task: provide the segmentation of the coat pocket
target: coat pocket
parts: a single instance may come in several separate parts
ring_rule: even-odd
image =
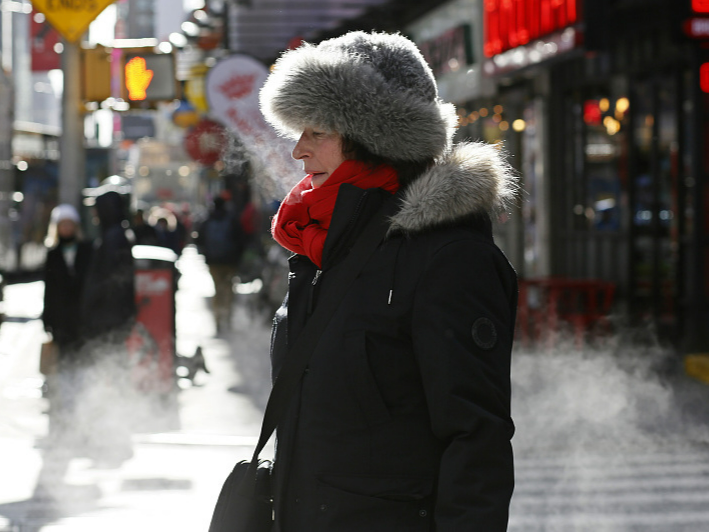
[[[364,332],[357,332],[347,336],[345,340],[345,355],[347,378],[366,423],[369,426],[387,422],[391,419],[391,415],[385,403],[369,364],[366,347],[366,336]]]
[[[327,475],[318,478],[318,509],[319,513],[317,530],[336,530],[340,532],[420,532],[432,530],[432,491],[433,483],[431,479],[411,477],[390,477],[359,475],[352,476]]]

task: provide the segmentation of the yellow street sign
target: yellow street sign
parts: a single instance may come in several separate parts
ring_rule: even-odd
[[[43,14],[51,25],[69,42],[76,42],[87,29],[90,23],[108,6],[116,0],[31,0],[34,9]]]

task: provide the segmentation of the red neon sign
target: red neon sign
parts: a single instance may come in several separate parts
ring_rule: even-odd
[[[508,50],[528,43],[533,40],[576,23],[579,19],[578,0],[484,0],[484,24],[485,34],[484,53],[487,58]],[[709,0],[693,0],[697,2],[703,2],[709,4]]]
[[[709,94],[709,63],[703,63],[700,67],[699,75],[700,81],[700,86],[702,91]]]
[[[709,13],[709,0],[692,0],[692,8],[694,12],[699,13]]]

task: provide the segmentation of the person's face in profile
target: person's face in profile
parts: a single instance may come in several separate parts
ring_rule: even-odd
[[[339,134],[320,131],[312,128],[306,128],[303,132],[292,153],[293,158],[303,161],[303,167],[305,172],[312,175],[312,182],[313,188],[317,188],[327,181],[331,174],[344,162],[345,158],[342,152],[342,140]]]

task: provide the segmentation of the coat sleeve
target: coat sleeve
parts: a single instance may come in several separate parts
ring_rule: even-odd
[[[443,443],[444,448],[439,470],[435,513],[436,531],[441,532],[465,531],[500,532],[507,530],[508,512],[514,481],[511,441],[514,429],[510,414],[510,362],[516,303],[516,276],[503,255],[492,244],[466,241],[447,244],[432,256],[417,288],[412,319],[414,348],[421,372],[433,432]]]

